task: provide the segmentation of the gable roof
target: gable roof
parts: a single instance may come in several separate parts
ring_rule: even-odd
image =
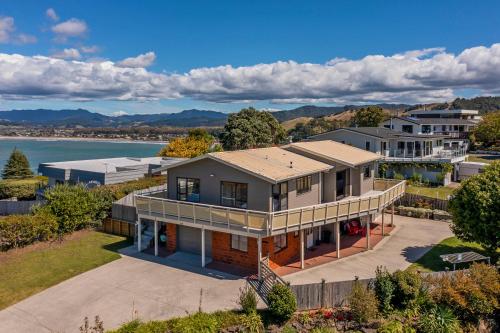
[[[167,167],[163,170],[184,165],[203,159],[208,158],[217,161],[246,173],[251,174],[272,183],[276,183],[287,180],[324,171],[330,170],[332,166],[322,162],[311,159],[278,147],[271,147],[267,148],[262,148],[243,150],[218,152],[210,153]]]
[[[351,167],[353,167],[377,160],[382,158],[380,155],[348,145],[330,140],[323,140],[321,141],[306,141],[293,143],[287,146],[297,150],[302,151]]]
[[[354,133],[377,138],[382,139],[395,139],[408,137],[409,138],[431,139],[434,138],[443,138],[447,136],[443,135],[417,134],[398,131],[383,127],[347,127],[345,128],[341,128],[331,131],[315,135],[310,137],[311,138],[317,137],[325,134],[330,132],[345,131],[349,131]]]

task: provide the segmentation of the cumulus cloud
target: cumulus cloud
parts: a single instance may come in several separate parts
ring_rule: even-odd
[[[187,98],[216,102],[269,101],[276,103],[320,103],[427,102],[452,99],[460,89],[473,89],[480,94],[500,94],[500,43],[488,47],[480,46],[467,49],[458,54],[449,53],[442,49],[432,49],[411,51],[390,56],[370,55],[360,59],[335,59],[324,64],[304,63],[285,61],[241,67],[226,66],[197,68],[183,74],[168,74],[151,72],[144,68],[154,60],[154,52],[148,59],[147,54],[115,63],[110,61],[69,61],[52,57],[0,54],[0,99],[62,98],[78,100],[110,99],[115,100],[141,100]]]
[[[72,18],[68,20],[55,25],[51,27],[52,32],[56,34],[56,40],[61,41],[66,41],[70,37],[81,37],[85,35],[88,29],[86,22],[75,18]]]
[[[86,53],[92,54],[90,53],[96,53],[100,51],[100,48],[98,46],[94,45],[90,46],[83,46],[80,48],[81,52]]]
[[[128,114],[126,111],[120,110],[118,111],[116,111],[111,114],[112,116],[116,117],[125,115],[129,115]]]
[[[81,58],[81,54],[80,53],[77,49],[73,48],[67,48],[53,54],[52,53],[52,57],[62,59],[79,59]]]
[[[28,34],[22,33],[15,33],[16,28],[15,25],[14,18],[10,17],[0,17],[0,43],[6,43],[23,44],[36,43],[37,41],[36,37]]]
[[[148,52],[135,57],[130,57],[118,62],[116,65],[120,67],[139,68],[144,68],[149,66],[153,63],[156,58],[156,56],[154,52]]]
[[[0,17],[0,43],[6,43],[10,41],[10,35],[15,29],[14,23],[14,19],[11,17]]]
[[[56,22],[59,20],[59,17],[56,12],[53,8],[48,8],[46,11],[46,16],[53,21]]]

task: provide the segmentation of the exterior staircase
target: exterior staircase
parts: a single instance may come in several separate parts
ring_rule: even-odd
[[[287,283],[272,270],[269,266],[269,258],[265,257],[259,262],[261,273],[261,280],[256,276],[249,277],[248,282],[254,289],[264,302],[268,305],[267,297],[272,288],[276,284],[280,284],[287,285]]]

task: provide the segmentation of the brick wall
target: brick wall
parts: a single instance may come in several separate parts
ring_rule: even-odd
[[[212,231],[212,260],[218,261],[230,264],[234,264],[239,266],[257,271],[258,267],[257,250],[257,239],[248,237],[247,252],[236,250],[231,248],[231,235],[227,233]]]
[[[295,236],[293,231],[287,234],[287,247],[278,252],[274,254],[274,245],[273,238],[275,237],[270,237],[263,239],[263,255],[270,253],[270,267],[273,269],[286,264],[289,263],[292,258],[298,258],[300,255],[299,249],[300,247],[300,239],[299,235]]]
[[[166,244],[167,248],[167,251],[171,252],[175,252],[177,245],[177,225],[168,223],[166,225],[166,232],[167,240]]]

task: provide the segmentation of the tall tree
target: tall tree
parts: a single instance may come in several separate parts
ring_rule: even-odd
[[[484,173],[473,176],[463,181],[461,187],[455,191],[453,198],[450,200],[449,205],[453,218],[452,230],[458,238],[463,240],[477,242],[483,246],[495,260],[492,262],[495,263],[498,256],[498,249],[500,245],[500,180],[500,162],[496,161],[486,168]]]
[[[386,115],[382,108],[378,106],[367,106],[369,107],[359,109],[354,115],[353,120],[354,125],[361,127],[378,127],[382,121],[386,118]]]
[[[474,134],[475,140],[481,142],[485,146],[490,146],[494,145],[500,141],[500,111],[496,111],[487,114],[483,116],[483,119],[479,123],[474,130]]]
[[[221,135],[221,141],[224,149],[229,150],[244,149],[262,147],[267,147],[281,143],[286,139],[286,133],[284,129],[271,113],[263,111],[259,111],[252,107],[240,110],[242,111],[230,115]]]
[[[208,153],[208,152],[220,150],[220,146],[216,144],[214,145],[215,138],[204,129],[191,129],[187,137],[177,138],[170,141],[168,145],[161,149],[158,155],[161,156],[174,157],[191,158]]]
[[[25,178],[33,176],[33,172],[31,171],[29,162],[25,155],[21,151],[16,148],[14,148],[7,162],[4,167],[2,174],[2,178],[7,179]]]

